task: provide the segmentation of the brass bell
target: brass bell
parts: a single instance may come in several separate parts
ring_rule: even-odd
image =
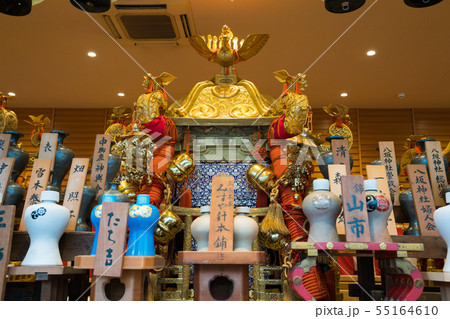
[[[166,209],[161,214],[159,219],[158,224],[155,229],[154,236],[155,240],[161,244],[165,244],[172,240],[175,236],[181,229],[183,223],[181,219],[175,213],[171,211]]]
[[[255,163],[247,170],[246,177],[250,184],[255,188],[264,191],[270,191],[274,184],[276,179],[274,172],[269,168],[257,163]]]
[[[190,174],[195,170],[196,166],[194,161],[190,155],[186,153],[181,153],[173,158],[169,163],[166,170],[168,174],[172,177],[174,181],[178,183],[182,182],[187,179]]]

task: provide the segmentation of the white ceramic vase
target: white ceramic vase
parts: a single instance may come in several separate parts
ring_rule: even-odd
[[[433,217],[436,225],[436,227],[447,245],[447,257],[443,269],[444,272],[450,272],[450,251],[448,248],[450,245],[450,193],[446,193],[446,203],[449,205],[438,208],[435,212]]]
[[[208,251],[209,232],[210,224],[210,206],[201,206],[200,211],[203,215],[197,218],[192,222],[191,227],[191,233],[193,237],[197,243],[197,251]]]
[[[339,237],[336,228],[336,220],[341,210],[342,203],[338,196],[329,191],[329,180],[325,179],[317,179],[313,181],[313,187],[314,191],[304,198],[303,203],[303,211],[308,220],[310,225],[310,229],[308,238],[308,242],[339,242]]]
[[[393,207],[390,199],[378,191],[378,184],[376,180],[372,179],[373,180],[365,180],[364,184],[366,200],[369,222],[370,234],[372,242],[392,242],[391,236],[388,231],[387,225],[389,216],[392,211]]]
[[[59,201],[59,192],[51,191],[42,191],[40,199],[41,203],[29,206],[24,213],[25,224],[30,238],[30,246],[24,259],[21,266],[58,266],[63,265],[58,245],[60,238],[64,232],[69,222],[70,216],[70,210],[56,203]]]
[[[250,207],[236,207],[235,212],[238,215],[234,217],[233,232],[233,251],[252,251],[252,244],[258,234],[258,223],[247,215],[250,214]]]

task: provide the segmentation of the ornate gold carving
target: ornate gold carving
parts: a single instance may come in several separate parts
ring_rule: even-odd
[[[348,141],[349,149],[352,147],[353,141],[353,137],[352,133],[350,129],[347,125],[343,124],[342,123],[342,127],[338,127],[335,122],[329,127],[329,132],[331,136],[341,136]]]

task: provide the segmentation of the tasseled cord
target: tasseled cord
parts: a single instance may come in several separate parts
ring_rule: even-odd
[[[188,177],[186,179],[181,190],[180,203],[179,205],[182,207],[191,208],[192,206],[192,193],[189,187]],[[185,134],[186,134],[186,153],[189,153],[190,139],[190,132],[188,128]]]

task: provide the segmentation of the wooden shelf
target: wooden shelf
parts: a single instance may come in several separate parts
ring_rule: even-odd
[[[216,251],[180,251],[178,254],[178,262],[181,264],[242,264],[240,265],[249,264],[254,264],[261,263],[265,262],[265,252],[259,251],[240,252],[236,251],[226,251],[222,252]]]
[[[12,276],[15,275],[34,275],[38,273],[44,273],[48,275],[56,275],[77,274],[81,274],[86,271],[79,269],[74,269],[73,267],[55,266],[16,266],[14,267],[8,267],[8,274]]]
[[[163,257],[156,255],[158,256],[124,256],[123,263],[123,270],[133,270],[154,269],[163,268],[165,265],[165,261]],[[74,268],[81,269],[94,269],[95,261],[95,255],[85,255],[81,256],[76,256],[75,261]]]
[[[424,280],[430,280],[438,282],[450,282],[450,272],[421,272],[422,276]]]
[[[359,242],[291,242],[291,249],[306,250],[306,249],[329,250],[347,250],[370,251],[423,251],[425,246],[421,243],[391,243]]]

